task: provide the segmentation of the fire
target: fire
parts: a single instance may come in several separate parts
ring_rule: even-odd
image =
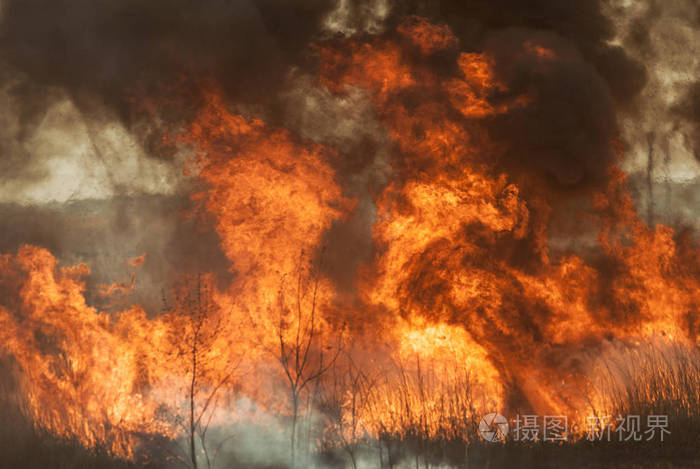
[[[300,252],[312,253],[318,245],[322,235],[334,221],[348,214],[354,204],[343,196],[327,160],[333,157],[331,150],[312,144],[307,146],[296,142],[287,131],[267,129],[262,122],[230,114],[216,95],[209,95],[205,106],[190,130],[179,137],[181,141],[194,144],[197,154],[195,165],[199,180],[205,185],[205,190],[192,195],[215,220],[215,227],[221,239],[222,248],[239,276],[241,290],[252,297],[248,304],[264,304],[279,288],[280,274],[290,274],[296,271]]]
[[[61,436],[79,439],[85,446],[107,445],[115,454],[133,458],[141,435],[180,439],[184,431],[175,422],[187,404],[187,382],[199,384],[200,394],[188,396],[217,423],[228,423],[240,417],[230,405],[214,410],[201,403],[220,389],[228,403],[242,396],[275,413],[297,415],[288,404],[289,344],[302,345],[312,369],[325,372],[330,365],[366,370],[361,406],[350,406],[356,396],[347,389],[340,393],[340,409],[355,408],[358,425],[373,437],[412,431],[431,437],[442,435],[467,439],[473,418],[488,410],[584,414],[595,398],[581,358],[611,339],[630,342],[659,335],[688,344],[698,344],[699,250],[667,226],[646,227],[636,214],[621,171],[611,166],[609,186],[594,197],[591,216],[601,229],[595,256],[552,253],[546,241],[552,195],[529,176],[510,173],[498,164],[505,143],[490,140],[481,121],[531,104],[533,96],[510,96],[491,56],[458,50],[458,41],[447,28],[412,17],[397,28],[396,35],[318,44],[319,84],[337,95],[360,89],[372,103],[391,140],[392,180],[375,195],[376,217],[371,230],[375,256],[357,274],[357,301],[346,305],[322,267],[324,234],[350,217],[357,206],[334,169],[339,152],[231,111],[215,89],[204,90],[201,108],[191,124],[169,139],[194,152],[186,170],[196,184],[192,196],[204,221],[212,223],[233,275],[232,283],[219,288],[211,274],[198,278],[206,295],[179,286],[174,304],[159,314],[134,306],[111,315],[85,303],[87,266],[58,267],[58,262],[46,249],[30,246],[0,257],[0,335],[4,349],[17,363],[28,414],[38,425]],[[521,52],[556,61],[555,51],[526,42]],[[431,60],[438,55],[452,64],[437,72]],[[188,343],[202,344],[194,361],[185,349]],[[132,283],[105,287],[105,293],[132,288]],[[127,262],[137,268],[146,262],[146,253]],[[248,375],[243,383],[235,378],[241,369]]]
[[[85,285],[82,278],[90,272],[86,265],[57,268],[55,258],[45,249],[25,246],[15,256],[4,255],[0,262],[2,274],[0,284],[4,292],[20,292],[0,310],[2,341],[6,351],[12,355],[23,372],[22,387],[28,411],[37,424],[63,436],[78,437],[85,445],[108,444],[116,454],[131,455],[131,432],[156,431],[169,434],[173,431],[155,416],[156,406],[145,399],[134,386],[137,379],[140,351],[146,359],[163,335],[159,321],[148,322],[143,312],[137,308],[123,312],[117,320],[86,305],[83,295]],[[147,326],[150,343],[148,349],[139,351],[139,332],[125,323]]]
[[[534,54],[543,59],[553,59],[557,57],[553,50],[538,44],[534,43],[531,41],[525,41],[524,46],[525,50],[533,54]]]
[[[620,340],[664,334],[694,342],[698,339],[687,326],[698,302],[697,276],[677,254],[672,229],[660,225],[651,230],[641,223],[624,188],[624,176],[612,167],[609,191],[596,195],[594,205],[601,228],[600,245],[606,260],[619,266],[620,271],[607,285],[601,273],[574,254],[553,262],[546,246],[547,194],[528,186],[524,190],[506,174],[495,172],[499,146],[482,138],[473,120],[528,104],[531,97],[519,96],[493,107],[490,97],[505,89],[494,74],[489,57],[471,53],[459,54],[456,77],[444,80],[428,70],[419,58],[400,62],[391,70],[387,62],[378,77],[375,60],[400,46],[378,38],[367,43],[351,43],[349,57],[342,59],[333,50],[322,52],[327,64],[322,76],[323,82],[340,94],[348,85],[366,89],[395,142],[395,166],[401,170],[399,180],[389,185],[377,199],[378,215],[373,234],[380,252],[362,290],[368,303],[381,306],[406,317],[423,317],[465,328],[476,343],[488,351],[489,361],[475,368],[488,374],[497,369],[503,379],[515,378],[530,406],[540,413],[586,410],[578,390],[586,384],[577,380],[579,371],[560,357],[565,352],[575,363],[577,354],[611,333]],[[425,23],[403,25],[402,34],[414,26],[413,41],[428,41],[421,53],[452,47],[453,42],[433,40],[444,32],[439,26],[427,35]],[[529,244],[534,256],[528,269],[517,265],[512,257],[512,248]],[[552,51],[527,42],[523,50],[549,60],[555,57]],[[399,98],[409,91],[424,97],[417,106]],[[450,114],[450,107],[462,114]]]

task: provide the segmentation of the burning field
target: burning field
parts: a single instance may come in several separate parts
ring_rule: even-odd
[[[95,1],[0,0],[0,365],[0,467],[301,468],[700,467],[700,142],[698,56],[700,11],[694,1],[405,1]]]

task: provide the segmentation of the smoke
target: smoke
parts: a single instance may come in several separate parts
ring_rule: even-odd
[[[529,161],[562,184],[580,183],[600,176],[602,161],[611,158],[602,147],[615,133],[614,119],[617,108],[630,108],[647,82],[650,56],[658,68],[672,43],[685,44],[680,37],[652,38],[654,26],[677,18],[690,27],[698,18],[691,2],[647,3],[628,6],[618,2],[537,0],[526,4],[514,1],[425,2],[416,0],[392,3],[378,0],[361,2],[240,0],[233,2],[147,2],[143,1],[111,2],[29,0],[4,2],[0,42],[5,71],[0,79],[14,103],[12,114],[18,116],[17,131],[0,139],[5,150],[10,142],[22,142],[56,101],[67,97],[86,119],[120,120],[145,148],[144,157],[169,155],[155,144],[165,123],[137,112],[139,101],[166,93],[183,92],[177,84],[188,86],[208,79],[222,89],[233,104],[246,105],[274,122],[289,104],[279,102],[291,65],[308,70],[314,66],[309,44],[334,34],[348,35],[389,31],[407,15],[420,14],[435,22],[446,22],[459,39],[461,49],[479,51],[513,53],[512,44],[525,40],[542,41],[567,54],[540,78],[525,54],[515,58],[518,64],[510,64],[512,84],[531,89],[541,97],[530,115],[514,116],[494,126],[497,135],[508,135],[514,147],[525,147],[525,156],[510,155],[516,161]],[[680,95],[675,106],[677,119],[693,124],[692,108]],[[190,110],[182,107],[157,116],[166,123],[186,119]],[[17,149],[3,152],[4,167],[20,168]],[[686,38],[694,33],[683,26],[671,29]],[[586,153],[594,161],[583,161]]]
[[[173,153],[159,143],[163,133],[188,120],[199,101],[193,89],[210,82],[222,90],[230,102],[275,124],[289,124],[288,115],[298,113],[299,99],[288,99],[290,89],[313,100],[318,91],[289,77],[289,71],[312,72],[315,60],[309,45],[333,35],[373,34],[391,30],[409,14],[420,14],[435,22],[446,22],[459,39],[462,50],[490,52],[497,58],[513,94],[526,91],[535,104],[493,121],[490,130],[497,139],[508,141],[512,149],[503,160],[504,168],[525,168],[540,173],[555,186],[579,188],[598,184],[605,179],[604,169],[612,159],[609,142],[618,136],[616,126],[617,110],[631,108],[647,80],[647,61],[635,51],[650,49],[651,40],[643,33],[629,33],[630,39],[622,43],[616,39],[620,28],[641,29],[639,19],[630,20],[631,26],[616,24],[619,7],[603,2],[565,2],[538,0],[525,4],[513,1],[426,2],[420,1],[391,2],[380,0],[357,2],[319,0],[288,2],[254,0],[191,2],[108,2],[5,1],[0,32],[0,49],[6,70],[0,81],[12,101],[14,120],[0,137],[5,174],[20,172],[21,180],[41,180],[53,169],[43,161],[47,158],[27,147],[27,141],[57,101],[68,99],[88,127],[118,121],[142,149],[137,158],[172,158]],[[552,48],[557,56],[548,67],[541,67],[541,56],[517,50],[526,41]],[[375,144],[359,155],[352,165],[372,165],[378,150]],[[305,127],[328,125],[323,112],[308,116]],[[690,121],[688,106],[675,106],[677,120]],[[357,136],[358,143],[368,142],[362,129]],[[176,97],[180,105],[169,106]],[[144,105],[153,99],[158,105]],[[652,21],[651,12],[643,17]]]
[[[117,195],[134,196],[145,194],[173,195],[184,182],[180,169],[161,160],[149,159],[131,133],[118,122],[107,122],[85,119],[71,101],[64,97],[47,108],[34,128],[23,127],[13,101],[5,94],[8,113],[4,115],[4,157],[1,161],[4,170],[0,185],[0,203],[16,203],[27,205],[88,199],[107,199]]]
[[[445,22],[460,40],[460,46],[468,51],[487,51],[494,54],[509,80],[507,84],[514,94],[526,91],[535,102],[520,112],[510,113],[492,123],[491,131],[496,138],[508,142],[513,149],[507,156],[506,166],[534,169],[559,186],[573,188],[598,184],[605,179],[604,169],[613,158],[610,149],[610,140],[616,137],[616,108],[630,105],[646,83],[645,66],[611,41],[615,34],[614,24],[605,13],[605,2],[562,2],[547,0],[524,2],[504,0],[488,2],[478,0],[466,2],[439,1],[435,2],[410,1],[397,4],[386,23],[399,22],[406,14],[417,14],[428,17],[434,22]],[[522,53],[522,44],[529,41],[533,44],[551,48],[555,56],[548,66],[543,67],[537,54]]]
[[[309,41],[331,4],[323,1],[274,2],[261,0],[211,1],[194,3],[186,1],[169,2],[161,1],[92,2],[88,1],[53,2],[44,0],[6,2],[3,9],[2,44],[3,56],[34,84],[64,89],[83,108],[93,111],[101,104],[115,109],[120,117],[129,120],[129,99],[141,89],[148,93],[168,85],[184,74],[189,78],[214,78],[232,97],[256,103],[275,96],[274,89],[284,77],[288,66],[301,57]]]
[[[162,293],[170,294],[170,287],[182,272],[217,272],[222,282],[229,282],[228,265],[224,260],[215,234],[202,228],[198,219],[177,217],[178,213],[189,210],[190,203],[186,198],[157,195],[117,197],[106,200],[79,200],[70,202],[25,206],[14,204],[0,205],[0,224],[2,231],[0,238],[0,252],[15,252],[24,244],[43,246],[57,254],[64,265],[87,264],[91,271],[88,281],[88,301],[104,308],[108,306],[112,309],[126,306],[130,303],[106,304],[95,294],[95,287],[100,284],[129,283],[131,274],[135,274],[135,285],[126,300],[142,305],[148,312],[160,312],[162,308]],[[129,266],[125,260],[147,253],[145,262],[139,267]]]
[[[352,216],[346,221],[335,223],[328,232],[323,242],[324,250],[322,263],[327,273],[343,291],[352,294],[355,284],[355,273],[361,264],[371,259],[372,249],[371,229],[376,213],[373,197],[395,176],[390,164],[390,143],[386,130],[380,121],[371,102],[361,90],[353,90],[344,96],[337,96],[324,89],[314,85],[314,80],[309,76],[295,76],[285,96],[285,127],[292,130],[302,137],[337,150],[338,154],[330,163],[338,174],[342,175],[347,193],[358,201]]]
[[[611,144],[616,132],[615,107],[610,87],[592,63],[586,61],[573,44],[558,35],[517,29],[504,31],[490,35],[483,48],[495,57],[498,68],[506,79],[506,86],[513,95],[526,94],[533,102],[494,119],[490,126],[492,134],[497,141],[509,142],[506,164],[515,164],[518,168],[542,173],[560,186],[593,185],[605,180],[606,171],[613,159]],[[547,52],[537,53],[537,46]]]
[[[700,166],[698,158],[698,75],[699,70],[697,45],[700,40],[700,11],[696,2],[679,0],[667,2],[648,1],[634,2],[610,1],[606,7],[607,15],[615,20],[615,37],[611,40],[636,60],[645,64],[647,71],[647,83],[637,98],[630,105],[618,109],[621,135],[627,147],[623,168],[629,173],[639,191],[638,199],[649,223],[661,223],[693,226],[697,231],[697,199],[693,196],[687,197],[700,182]]]

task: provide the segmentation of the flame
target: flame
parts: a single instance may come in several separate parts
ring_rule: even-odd
[[[373,236],[380,251],[361,288],[367,302],[408,318],[420,317],[466,329],[470,341],[487,351],[488,361],[476,365],[476,372],[488,376],[498,372],[504,381],[514,379],[531,407],[541,414],[575,412],[587,406],[580,396],[586,381],[578,379],[577,356],[590,344],[600,343],[608,334],[624,340],[661,334],[697,343],[697,332],[688,327],[698,302],[697,276],[683,257],[697,258],[697,252],[686,242],[680,257],[671,227],[648,228],[641,222],[624,187],[624,175],[615,166],[610,169],[610,188],[594,197],[594,208],[601,231],[599,240],[605,263],[620,269],[607,284],[604,274],[575,254],[553,261],[546,244],[548,217],[547,194],[528,185],[524,189],[507,174],[497,172],[498,145],[483,138],[474,120],[529,104],[531,97],[519,96],[492,106],[492,97],[506,88],[496,77],[490,57],[473,53],[460,53],[454,78],[442,79],[419,59],[410,59],[410,50],[397,51],[401,46],[384,38],[351,43],[344,55],[332,49],[323,51],[322,83],[341,94],[350,87],[360,87],[368,92],[391,136],[396,149],[394,164],[402,173],[377,199],[378,214]],[[408,23],[401,28],[402,35],[415,27],[411,41],[426,41],[422,54],[452,47],[453,41],[435,41],[445,30],[421,23]],[[528,246],[534,257],[526,269],[513,261],[514,248]],[[557,58],[551,50],[527,42],[523,50],[546,59]],[[422,97],[417,105],[400,97],[408,94]],[[390,55],[397,58],[378,67],[377,60]]]
[[[296,142],[287,131],[267,129],[261,121],[230,114],[225,108],[217,95],[208,95],[206,104],[190,130],[180,136],[180,141],[194,144],[198,155],[194,163],[200,181],[206,185],[206,189],[193,195],[193,199],[199,202],[215,220],[215,228],[221,239],[222,248],[240,279],[239,288],[253,299],[248,304],[264,303],[277,293],[281,274],[295,272],[300,252],[313,252],[319,244],[322,235],[334,221],[346,215],[352,210],[353,202],[343,196],[327,160],[334,157],[331,151],[318,145]]]
[[[195,152],[186,169],[198,185],[192,196],[203,218],[213,223],[234,280],[220,289],[211,275],[205,275],[207,321],[201,329],[192,322],[193,294],[182,287],[173,306],[160,315],[148,315],[137,305],[111,315],[85,303],[87,265],[61,267],[47,250],[29,245],[0,258],[0,335],[4,351],[15,358],[28,414],[38,425],[61,436],[77,438],[86,446],[107,445],[114,454],[133,458],[142,434],[177,439],[183,431],[175,422],[187,400],[186,383],[195,377],[205,393],[221,386],[228,397],[243,396],[276,413],[289,413],[284,371],[279,365],[278,344],[298,341],[299,331],[316,334],[320,352],[337,340],[346,352],[337,362],[365,370],[360,407],[351,406],[352,388],[342,389],[339,407],[355,409],[360,427],[370,435],[411,433],[469,439],[473,419],[485,411],[530,410],[543,414],[587,412],[592,394],[582,357],[611,338],[631,342],[661,334],[685,344],[699,344],[700,330],[697,323],[699,250],[667,226],[647,227],[641,222],[626,191],[624,173],[611,166],[609,187],[594,196],[591,221],[600,226],[596,257],[553,254],[547,244],[551,194],[528,175],[509,174],[498,165],[505,143],[490,140],[481,121],[532,103],[532,96],[510,96],[489,55],[458,51],[458,41],[447,28],[414,16],[399,26],[394,37],[379,36],[318,45],[320,84],[339,96],[359,88],[373,104],[391,140],[393,179],[374,197],[377,213],[372,229],[375,257],[357,273],[358,303],[343,304],[332,280],[324,276],[322,242],[330,227],[351,217],[357,202],[346,194],[333,164],[339,157],[337,151],[230,111],[215,88],[204,91],[201,108],[191,124],[171,139]],[[197,371],[183,349],[183,344],[207,337]],[[556,53],[542,46],[525,42],[521,52],[556,61]],[[454,62],[450,72],[437,71],[430,58],[442,54]],[[232,407],[216,413],[214,421],[229,422],[240,417]],[[240,383],[231,375],[242,365],[248,378]],[[140,268],[146,253],[128,262]]]
[[[0,259],[2,291],[19,291],[19,296],[0,310],[2,342],[24,372],[23,390],[29,414],[37,423],[59,435],[76,436],[86,445],[107,444],[117,454],[130,455],[133,442],[128,434],[134,432],[155,430],[169,435],[168,425],[155,417],[156,408],[134,388],[140,360],[138,338],[130,326],[125,327],[126,322],[149,328],[150,342],[154,347],[163,334],[159,328],[160,322],[147,322],[143,311],[137,308],[122,312],[118,321],[86,305],[83,295],[85,285],[82,278],[90,272],[86,265],[57,268],[55,258],[45,249],[24,245],[15,256],[5,255]],[[145,354],[154,351],[146,349]]]
[[[535,43],[532,41],[525,41],[523,45],[526,51],[535,55],[543,59],[555,59],[557,54],[551,49]]]
[[[133,267],[140,268],[144,265],[145,262],[147,257],[147,252],[146,254],[145,252],[140,255],[136,257],[125,260],[127,264]]]

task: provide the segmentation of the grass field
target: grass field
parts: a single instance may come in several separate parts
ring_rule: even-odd
[[[477,417],[469,415],[468,380],[460,381],[440,395],[443,407],[432,407],[430,412],[443,412],[429,422],[414,395],[418,385],[429,386],[429,372],[422,376],[420,383],[406,379],[395,392],[404,399],[399,407],[402,411],[386,416],[392,420],[382,422],[383,415],[376,416],[377,423],[387,429],[375,437],[369,435],[359,422],[355,427],[338,430],[337,421],[353,422],[338,413],[353,411],[332,406],[333,400],[319,397],[314,416],[302,421],[298,433],[306,435],[307,441],[301,443],[296,467],[341,468],[523,468],[683,468],[700,467],[700,353],[697,349],[667,342],[621,348],[591,366],[591,376],[596,382],[596,395],[590,398],[604,407],[594,410],[600,415],[641,415],[642,432],[645,426],[644,415],[668,415],[667,433],[662,443],[657,436],[651,441],[618,441],[612,425],[612,438],[589,442],[584,431],[570,435],[566,442],[515,442],[512,430],[504,441],[491,443],[479,438]],[[144,439],[135,461],[118,460],[100,448],[87,449],[79,443],[57,438],[36,428],[24,417],[16,400],[8,398],[16,394],[10,383],[3,389],[2,412],[3,424],[0,428],[0,468],[125,468],[130,467],[163,468],[187,467],[186,463],[176,459],[182,445],[175,441]],[[266,456],[271,445],[283,445],[283,439],[266,441],[262,433],[253,449],[240,450],[243,440],[259,430],[241,425],[213,467],[283,468],[292,466],[289,462]],[[358,386],[357,406],[372,406],[372,399],[386,399],[387,395],[372,394]],[[464,419],[453,418],[460,411]]]

